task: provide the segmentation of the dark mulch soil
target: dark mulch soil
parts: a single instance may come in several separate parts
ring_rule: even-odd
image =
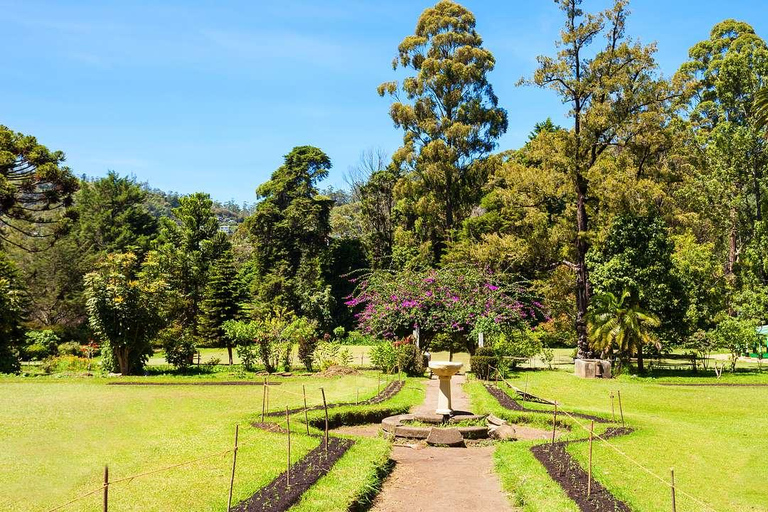
[[[522,405],[500,389],[487,384],[485,386],[489,393],[499,402],[501,406],[507,409],[523,412],[546,414],[551,415],[552,412],[544,410],[540,410],[527,408]],[[597,416],[581,413],[569,412],[570,415],[576,417],[588,420],[592,420],[598,423],[611,423],[611,420]]]
[[[311,486],[331,469],[335,462],[339,460],[354,443],[352,439],[329,438],[328,451],[326,456],[323,442],[298,462],[291,466],[290,477],[290,486],[287,481],[287,473],[283,473],[277,477],[268,485],[260,489],[252,496],[231,509],[235,512],[280,512],[285,511],[298,502],[301,497]]]
[[[219,381],[181,382],[148,382],[134,381],[124,382],[118,381],[116,382],[108,382],[107,385],[115,385],[164,386],[259,386],[263,385],[263,381]],[[268,382],[269,386],[281,385],[277,382]]]
[[[584,442],[584,440],[577,440],[535,445],[530,450],[546,469],[551,478],[559,484],[570,498],[576,503],[582,512],[602,512],[613,511],[630,512],[629,507],[612,495],[609,491],[593,478],[590,496],[586,496],[589,479],[588,472],[577,463],[566,450],[568,444],[574,442]],[[511,410],[526,412],[551,414],[550,412],[526,408],[513,399],[499,388],[486,385],[486,389],[504,407]],[[632,433],[632,428],[621,428],[609,428],[601,437],[606,439]],[[573,416],[601,423],[610,423],[610,420],[596,416],[578,413],[569,413]]]
[[[629,506],[615,497],[609,491],[593,478],[590,497],[587,496],[588,472],[577,463],[566,450],[568,442],[557,442],[553,444],[542,444],[531,447],[531,451],[547,470],[548,474],[561,486],[566,493],[578,506],[582,512],[596,512],[615,511],[630,512]],[[610,428],[600,437],[607,438],[614,437],[630,433],[633,429],[625,428]]]
[[[330,403],[326,405],[329,409],[337,407],[353,405],[371,405],[380,403],[392,397],[396,394],[403,388],[405,381],[393,381],[382,390],[382,391],[372,398],[358,402],[348,402]],[[270,417],[286,415],[284,411],[273,411],[266,414]],[[288,411],[290,415],[304,411],[304,408],[296,408]],[[322,405],[318,405],[306,408],[309,411],[324,409]]]
[[[686,387],[768,387],[768,384],[764,383],[659,383],[663,386]]]

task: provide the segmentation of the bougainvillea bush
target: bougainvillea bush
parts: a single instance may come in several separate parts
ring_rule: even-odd
[[[479,322],[490,323],[507,326],[522,324],[537,319],[537,304],[522,301],[523,291],[520,286],[506,282],[503,277],[482,268],[472,266],[462,267],[453,266],[422,271],[406,270],[398,272],[376,271],[360,278],[356,291],[345,304],[358,310],[356,317],[362,331],[391,339],[402,337],[418,326],[423,340],[428,343],[436,334],[445,333],[467,336]]]

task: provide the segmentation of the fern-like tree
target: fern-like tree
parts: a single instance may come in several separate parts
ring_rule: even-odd
[[[644,372],[643,357],[643,347],[647,345],[659,345],[658,341],[652,330],[660,325],[660,319],[655,315],[642,309],[633,298],[629,291],[625,290],[619,297],[609,292],[593,296],[591,309],[587,317],[591,344],[594,349],[606,352],[616,350],[622,358],[628,358],[636,353],[638,362],[638,372]]]
[[[226,321],[237,319],[240,311],[239,303],[241,296],[239,284],[231,250],[227,250],[212,266],[206,289],[203,297],[200,327],[201,334],[207,341],[216,346],[226,346],[228,354],[229,364],[233,365],[233,343],[226,335],[222,326]]]

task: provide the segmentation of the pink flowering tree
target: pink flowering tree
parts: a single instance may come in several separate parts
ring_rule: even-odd
[[[489,271],[470,266],[466,267],[448,267],[423,271],[404,270],[400,272],[376,271],[360,279],[356,290],[346,303],[350,307],[357,310],[356,316],[360,329],[368,333],[390,338],[396,338],[408,335],[417,325],[426,346],[435,335],[443,333],[456,338],[466,339],[478,322],[508,326],[525,323],[535,318],[537,312],[535,307],[520,300],[523,291],[517,286],[507,284]],[[467,340],[469,350],[474,352],[474,340]]]

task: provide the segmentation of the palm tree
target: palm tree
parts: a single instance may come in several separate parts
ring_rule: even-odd
[[[630,357],[636,352],[638,361],[638,372],[644,372],[642,346],[653,344],[659,347],[658,341],[650,329],[660,325],[660,321],[657,316],[640,308],[636,302],[631,300],[631,293],[625,289],[620,298],[609,292],[597,295],[593,297],[591,310],[587,317],[590,341],[595,349],[606,352],[615,347],[619,353]]]
[[[768,86],[765,86],[756,93],[754,101],[755,113],[755,123],[758,128],[762,128],[768,126]]]

